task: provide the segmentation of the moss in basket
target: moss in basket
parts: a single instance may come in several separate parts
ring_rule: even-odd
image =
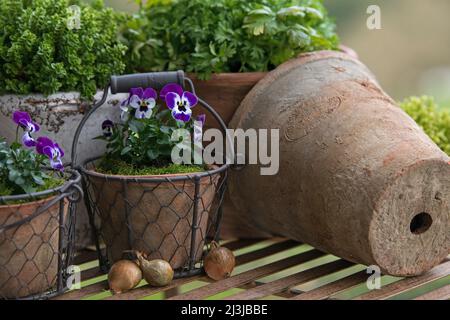
[[[164,175],[169,174],[186,174],[202,172],[206,170],[205,166],[197,165],[192,165],[170,164],[159,166],[137,167],[123,161],[117,160],[109,160],[103,159],[96,168],[96,171],[100,173],[113,175],[136,176]]]

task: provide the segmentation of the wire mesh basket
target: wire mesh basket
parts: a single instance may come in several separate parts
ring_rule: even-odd
[[[72,262],[74,251],[74,236],[76,204],[84,196],[80,185],[81,177],[79,173],[68,169],[66,174],[71,177],[61,187],[41,192],[23,195],[0,197],[0,299],[45,299],[62,293],[67,290],[68,282],[70,275],[69,268]]]
[[[150,176],[130,176],[108,175],[97,172],[96,165],[99,158],[85,160],[77,169],[81,172],[86,205],[91,226],[94,231],[94,240],[99,256],[100,266],[103,272],[107,272],[113,263],[122,259],[124,252],[135,251],[143,252],[150,259],[162,259],[170,263],[175,272],[175,277],[191,276],[202,272],[202,261],[211,241],[218,239],[222,212],[222,201],[226,186],[227,172],[230,164],[216,165],[210,166],[208,171],[190,174],[181,174]],[[105,89],[103,98],[84,117],[76,133],[72,150],[72,163],[76,163],[76,150],[80,135],[87,120],[97,109],[105,103],[109,90],[113,93],[127,93],[133,87],[151,87],[158,89],[169,83],[177,83],[183,86],[188,83],[195,94],[195,89],[190,79],[186,78],[181,70],[177,72],[153,73],[111,77],[111,83]],[[199,102],[220,124],[224,133],[228,134],[226,126],[218,114],[203,100],[199,98]]]

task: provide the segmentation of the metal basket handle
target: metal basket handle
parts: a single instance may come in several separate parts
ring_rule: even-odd
[[[144,73],[116,76],[112,76],[110,82],[104,89],[102,98],[89,110],[80,122],[76,130],[72,146],[71,157],[71,164],[73,168],[77,168],[77,148],[79,141],[80,135],[87,121],[98,108],[105,104],[110,88],[112,94],[121,93],[128,93],[131,88],[140,87],[151,87],[158,90],[162,89],[166,84],[175,83],[181,85],[184,89],[186,81],[189,85],[191,90],[195,95],[195,89],[192,80],[186,77],[185,76],[184,71],[178,70],[180,71]],[[229,159],[235,159],[234,145],[225,123],[219,114],[206,102],[199,97],[199,102],[207,111],[211,113],[218,122],[227,138],[228,144],[231,148],[228,159],[226,158],[228,164]]]
[[[116,76],[112,76],[110,85],[112,94],[121,93],[128,93],[131,88],[135,88],[140,87],[144,88],[151,87],[157,90],[162,89],[166,84],[171,83],[177,83],[184,86],[184,72],[180,70],[181,71],[167,72],[159,72],[147,73],[135,74]]]

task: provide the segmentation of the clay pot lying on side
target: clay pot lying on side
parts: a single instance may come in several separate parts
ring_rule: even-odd
[[[248,72],[246,73],[223,73],[213,74],[209,80],[199,80],[195,74],[187,74],[188,77],[192,79],[196,90],[196,94],[211,105],[220,115],[227,125],[231,120],[235,112],[245,97],[258,82],[267,75],[267,72]],[[214,117],[207,117],[206,127],[221,128]],[[193,108],[194,114],[201,113],[205,111],[200,108]]]
[[[213,219],[212,214],[213,203],[220,184],[220,173],[214,173],[202,177],[199,181],[197,208],[194,212],[195,187],[194,174],[181,174],[154,176],[129,176],[107,175],[95,172],[95,166],[90,163],[84,173],[91,202],[101,240],[105,242],[108,259],[110,263],[120,260],[124,251],[129,250],[135,250],[143,252],[148,255],[148,259],[162,259],[169,262],[174,270],[187,266],[191,253],[193,220],[196,215],[198,227],[194,242],[195,262],[199,261],[202,257],[204,243]],[[174,179],[187,176],[191,178],[179,181],[170,181]],[[162,179],[159,183],[154,179]]]
[[[59,201],[52,205],[51,202],[55,200],[55,196],[43,200],[21,204],[9,205],[0,205],[0,298],[12,299],[25,297],[42,293],[55,288],[58,276],[59,240],[60,236]],[[68,202],[64,204],[64,217],[68,211]],[[50,207],[45,210],[46,206]]]

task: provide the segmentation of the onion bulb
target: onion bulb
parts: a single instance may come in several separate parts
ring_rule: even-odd
[[[144,279],[146,280],[149,285],[154,286],[160,287],[168,285],[173,280],[174,272],[171,266],[167,261],[159,259],[149,261],[140,254],[138,256],[138,262],[143,274]]]
[[[214,240],[211,244],[211,249],[205,259],[204,263],[204,267],[205,271],[209,277],[215,280],[222,280],[230,277],[233,270],[235,266],[235,258],[233,253],[228,249],[224,247],[220,247]]]
[[[135,262],[128,260],[120,260],[113,265],[110,270],[108,275],[108,279],[109,287],[113,294],[119,294],[125,292],[134,288],[139,284],[142,279],[142,273],[139,267]]]

